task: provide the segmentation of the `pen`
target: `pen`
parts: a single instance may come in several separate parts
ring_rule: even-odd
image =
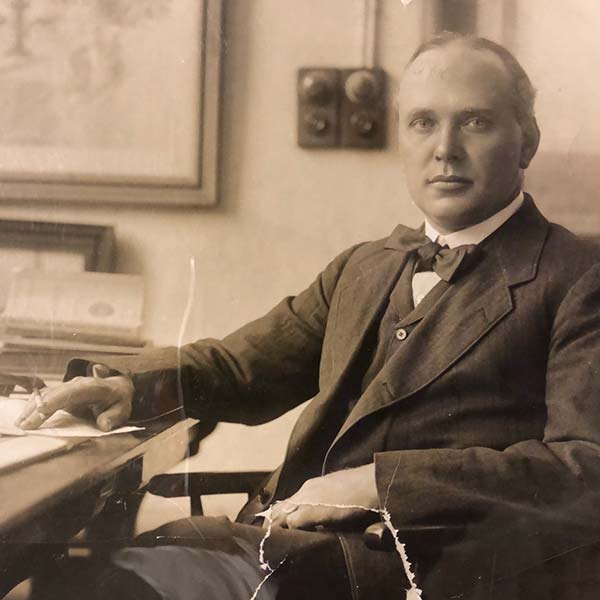
[[[32,395],[32,399],[33,399],[35,403],[36,409],[40,407],[42,404],[42,397],[40,391],[38,387],[34,386],[33,388]]]

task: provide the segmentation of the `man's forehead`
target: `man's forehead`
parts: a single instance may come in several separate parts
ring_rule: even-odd
[[[399,90],[400,101],[406,96],[439,94],[444,90],[461,90],[466,93],[487,95],[491,98],[500,95],[510,87],[510,77],[501,59],[489,50],[474,48],[460,42],[455,42],[445,46],[429,49],[417,57],[406,69],[401,79]]]

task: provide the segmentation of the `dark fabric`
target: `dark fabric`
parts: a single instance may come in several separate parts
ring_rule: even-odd
[[[396,587],[378,598],[396,600],[403,597],[402,590],[406,583],[396,557],[372,551],[368,561],[371,567],[368,574],[360,573],[353,575],[348,572],[345,555],[338,534],[294,531],[277,528],[265,539],[266,529],[232,523],[224,518],[194,517],[173,522],[140,536],[135,546],[118,550],[113,555],[110,565],[93,573],[90,579],[93,583],[90,587],[98,593],[91,598],[155,600],[249,600],[260,584],[259,600],[352,600],[352,587],[369,588],[371,578],[393,570],[399,577],[387,577]],[[263,540],[264,558],[275,572],[265,581],[268,571],[261,570],[259,564],[260,545]],[[346,544],[363,543],[349,538]]]
[[[62,560],[54,565],[46,567],[43,571],[36,574],[31,583],[30,600],[162,600],[161,595],[133,571],[121,568],[108,562],[95,559],[75,559],[71,558]]]
[[[112,565],[101,570],[98,574],[92,572],[90,581],[94,583],[78,598],[87,598],[91,600],[163,600],[161,594],[157,591],[141,577],[133,571]],[[66,600],[62,596],[60,600]]]
[[[493,540],[509,531],[515,543],[498,554],[492,575],[498,580],[578,545],[595,535],[599,537],[600,445],[600,253],[597,247],[546,221],[528,195],[521,209],[482,244],[483,254],[476,267],[451,283],[438,283],[440,299],[426,310],[421,304],[402,320],[407,334],[368,386],[340,428],[336,420],[340,403],[346,405],[345,385],[366,340],[378,323],[397,279],[407,267],[410,255],[401,247],[406,228],[398,227],[388,239],[354,246],[337,257],[303,293],[284,300],[266,315],[222,340],[203,340],[179,349],[163,349],[141,357],[108,361],[115,369],[130,369],[139,403],[179,396],[189,415],[253,424],[268,421],[313,396],[293,430],[284,462],[267,483],[265,493],[250,500],[239,519],[250,522],[266,506],[297,491],[319,461],[323,473],[375,462],[379,499],[398,529],[465,524],[465,539],[438,547],[438,588],[442,590],[446,562],[458,570],[453,577],[467,590],[469,577],[477,579],[482,571],[450,556],[478,556],[473,548],[494,546]],[[336,432],[328,447],[313,442]]]
[[[360,395],[362,395],[379,372],[391,353],[395,338],[394,334],[402,319],[414,309],[412,289],[412,280],[416,258],[414,254],[409,260],[390,296],[385,312],[378,326],[376,345],[370,365],[366,371],[358,369],[355,370],[360,372],[361,379],[360,388]]]
[[[345,418],[350,413],[358,401],[395,351],[402,346],[404,340],[398,338],[396,334],[398,330],[402,330],[409,334],[414,322],[413,317],[420,319],[441,299],[448,287],[444,282],[438,283],[425,297],[418,307],[414,306],[412,286],[412,279],[418,265],[418,257],[413,253],[390,295],[384,314],[379,323],[375,322],[377,332],[373,343],[366,342],[358,358],[351,366],[347,380],[357,380],[357,385],[350,384],[350,400]],[[340,431],[338,426],[335,431]]]
[[[227,591],[218,596],[219,600],[238,600],[240,588],[244,600],[251,598],[254,587],[241,588],[240,583],[248,572],[222,577],[221,569],[232,561],[216,567],[212,561],[209,573],[198,569],[208,548],[215,549],[214,562],[225,553],[234,558],[243,554],[256,565],[263,530],[230,523],[226,520],[202,517],[177,521],[140,536],[136,545],[114,553],[112,562],[76,559],[60,560],[55,569],[34,581],[34,597],[46,600],[106,600],[164,600],[165,596],[146,580],[148,573],[154,578],[157,563],[173,593],[167,600],[212,600],[216,585],[229,584]],[[441,536],[439,532],[414,532],[402,531],[401,535],[426,600],[507,600],[598,600],[600,587],[600,545],[597,541],[536,564],[510,577],[493,578],[497,552],[510,552],[512,542],[508,534],[485,547],[482,535],[478,544],[463,533]],[[263,587],[256,600],[301,600],[375,598],[385,600],[401,600],[408,585],[396,554],[392,552],[366,551],[359,536],[275,530],[271,544],[266,546],[266,558],[274,567],[287,557],[269,586]],[[133,561],[127,562],[127,554],[133,551],[147,552],[132,571]],[[189,593],[189,581],[194,582],[193,593]],[[255,581],[264,574],[255,572]],[[465,577],[471,571],[475,577]]]
[[[343,417],[337,427],[329,426],[333,433],[325,450],[328,448],[336,434],[368,386],[379,372],[389,355],[394,338],[395,329],[402,317],[410,313],[414,308],[412,293],[412,280],[414,268],[416,261],[416,253],[412,254],[406,267],[401,273],[386,303],[382,306],[381,315],[374,320],[371,330],[367,335],[360,351],[350,368],[344,384],[343,393],[347,399],[347,405],[341,413]],[[320,453],[321,464],[324,453]],[[340,401],[339,405],[344,406]]]

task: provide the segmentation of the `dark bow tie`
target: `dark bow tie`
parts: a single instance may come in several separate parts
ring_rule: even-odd
[[[450,283],[461,273],[471,266],[479,253],[479,247],[473,244],[469,245],[464,245],[451,249],[446,246],[442,247],[440,244],[430,241],[417,248],[419,259],[417,266],[417,271],[433,271],[443,280]]]
[[[417,230],[401,227],[395,246],[400,249],[409,252],[416,250],[418,255],[417,271],[434,271],[443,280],[450,283],[459,275],[472,266],[481,252],[480,247],[474,244],[459,246],[451,249],[429,240],[422,230]]]

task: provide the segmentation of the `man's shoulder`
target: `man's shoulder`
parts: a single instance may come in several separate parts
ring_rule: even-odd
[[[389,236],[388,236],[374,240],[368,240],[361,242],[355,246],[355,250],[352,255],[355,260],[362,260],[383,252],[386,248],[387,243],[388,245]]]
[[[380,239],[358,243],[348,248],[336,256],[321,273],[321,281],[326,281],[331,285],[344,287],[351,283],[356,284],[363,280],[365,276],[377,278],[377,274],[398,263],[396,257],[398,253],[389,248],[389,236]]]
[[[358,243],[345,250],[340,256],[345,256],[345,267],[359,267],[364,264],[379,260],[381,255],[390,251],[390,243],[391,235],[374,240],[369,240]]]
[[[584,270],[600,262],[600,238],[596,241],[589,237],[583,237],[556,223],[549,223],[547,239],[544,248],[544,258],[550,263],[564,265],[575,271]]]
[[[532,197],[526,194],[522,208],[501,229],[497,238],[507,268],[511,268],[511,261],[522,265],[531,260],[536,267],[531,273],[537,273],[537,277],[550,282],[561,283],[567,287],[593,266],[600,263],[600,244],[580,236],[561,225],[550,221],[539,211]]]
[[[550,297],[564,298],[579,281],[585,282],[586,287],[592,286],[597,287],[600,282],[595,274],[600,272],[600,245],[592,240],[584,238],[562,226],[554,223],[549,223],[545,240],[537,268],[536,281],[545,288]]]

